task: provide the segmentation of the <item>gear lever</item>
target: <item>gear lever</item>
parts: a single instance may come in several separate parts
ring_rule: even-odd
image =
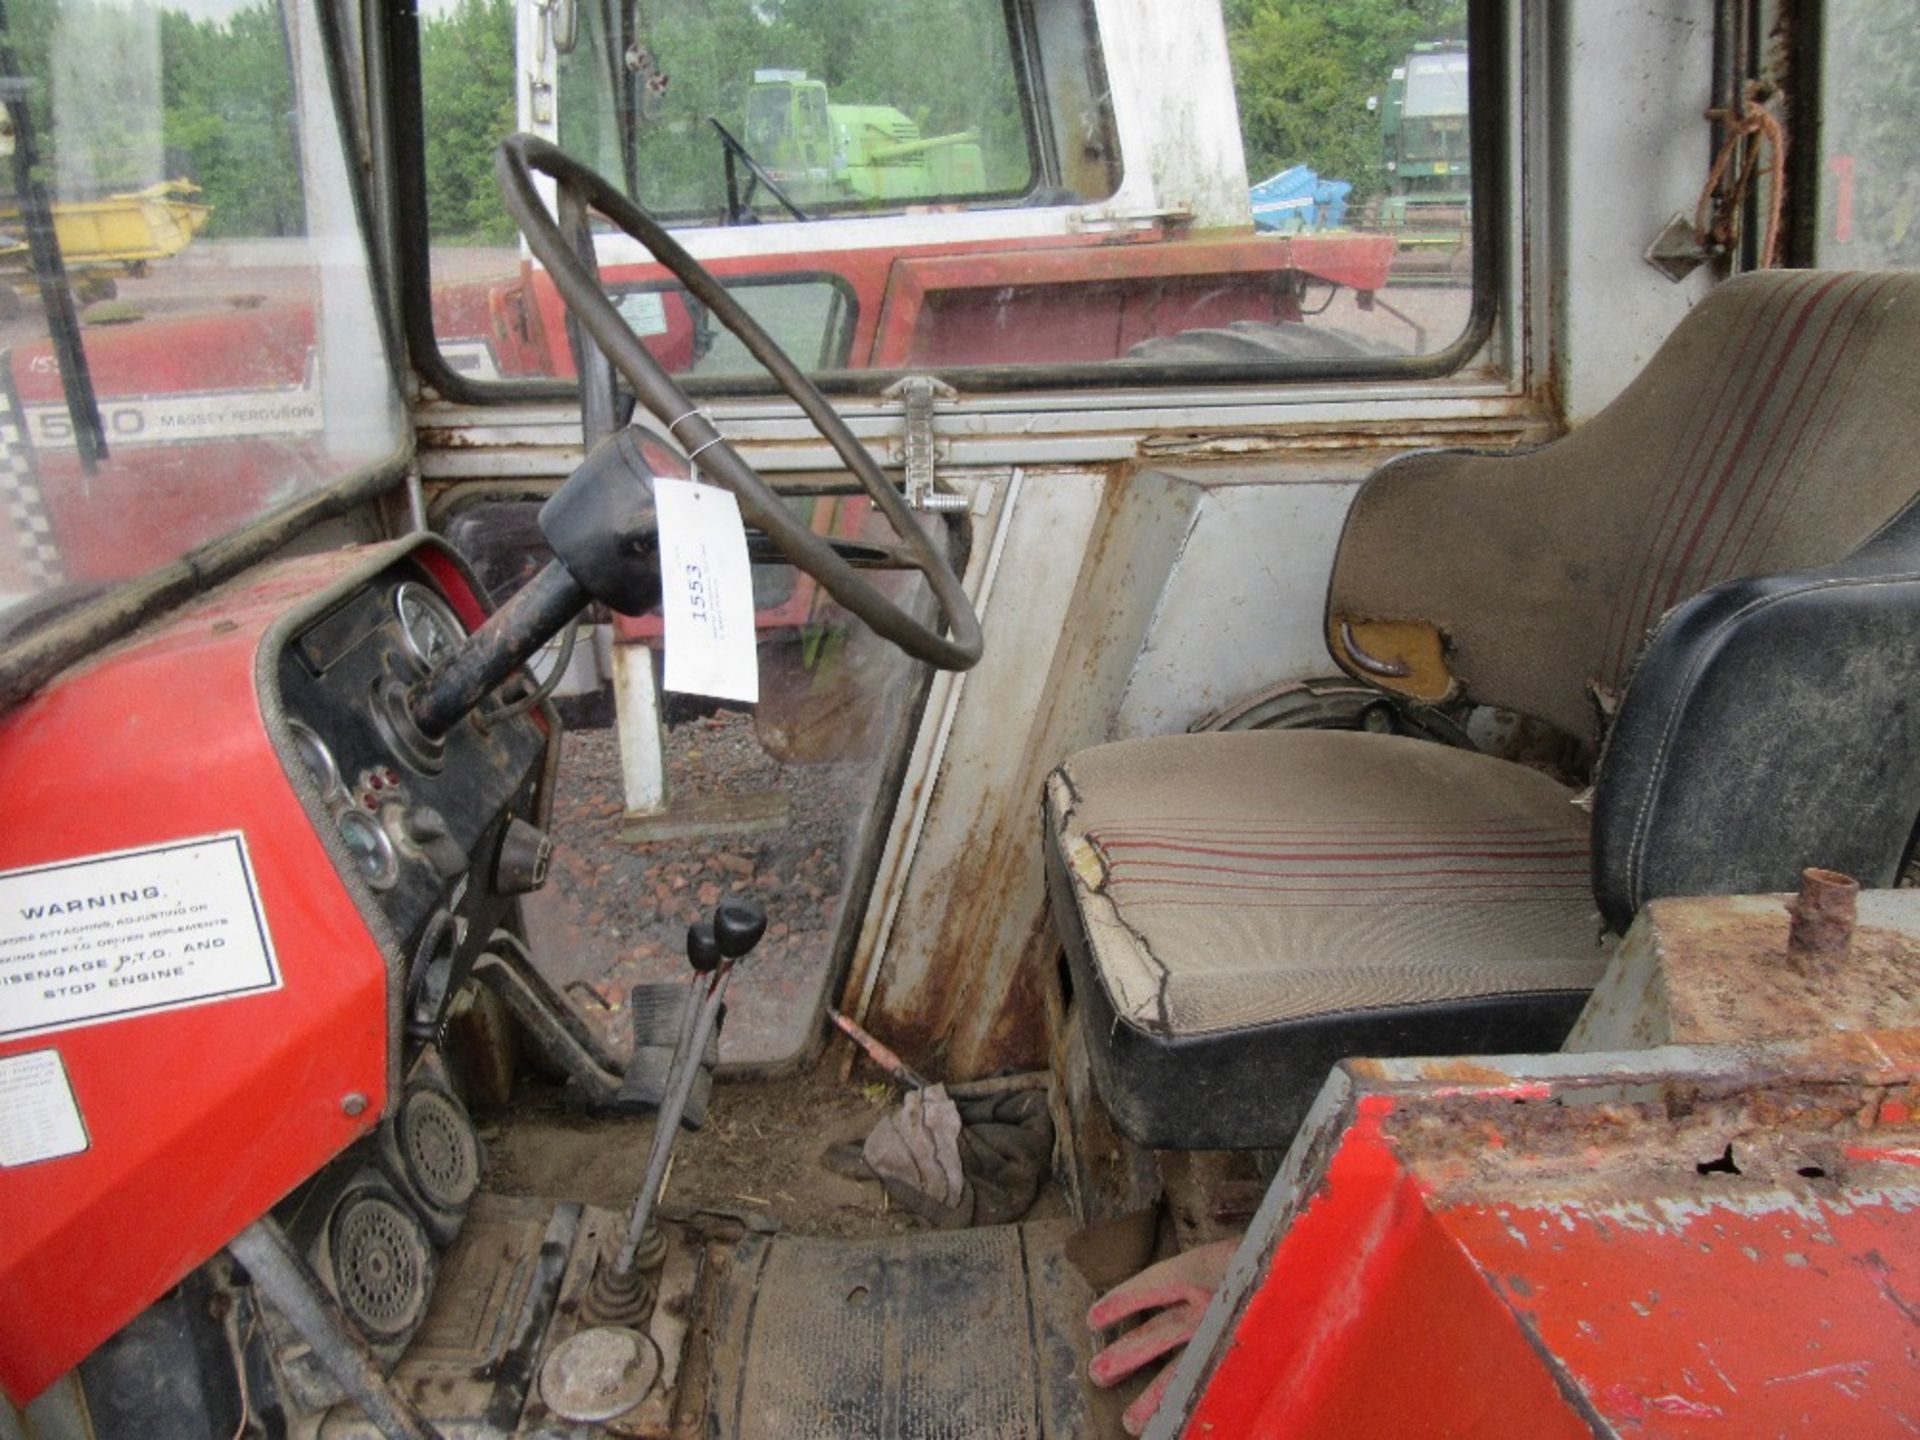
[[[688,927],[687,958],[693,971],[642,1184],[630,1208],[625,1238],[612,1264],[596,1271],[588,1298],[592,1309],[607,1321],[628,1318],[650,1301],[651,1289],[640,1284],[637,1263],[665,1178],[671,1151],[709,1038],[713,1030],[734,964],[752,951],[766,931],[766,915],[757,903],[731,897],[719,902],[712,919]]]

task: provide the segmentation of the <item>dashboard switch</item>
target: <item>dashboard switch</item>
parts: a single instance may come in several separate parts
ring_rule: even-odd
[[[465,850],[452,836],[446,818],[432,806],[415,806],[403,812],[401,823],[406,839],[425,856],[431,866],[442,879],[453,880],[466,870],[468,862]]]

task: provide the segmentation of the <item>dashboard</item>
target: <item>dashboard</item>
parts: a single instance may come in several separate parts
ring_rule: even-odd
[[[449,1242],[478,1178],[478,1145],[435,1045],[467,970],[508,918],[514,894],[538,884],[547,854],[541,823],[554,736],[548,712],[513,679],[432,743],[406,737],[385,717],[446,647],[486,618],[469,569],[439,540],[419,535],[386,544],[285,557],[202,593],[68,670],[0,718],[0,1070],[46,1121],[0,1158],[0,1377],[12,1393],[37,1392],[270,1210],[359,1324],[397,1346],[423,1314],[437,1248]]]
[[[428,1040],[444,1020],[445,1007],[513,897],[543,881],[547,847],[538,812],[550,721],[518,681],[490,698],[436,742],[390,719],[409,689],[464,640],[480,608],[465,572],[445,551],[423,546],[295,624],[273,663],[289,768],[342,873],[401,977],[400,1018],[409,1037]]]

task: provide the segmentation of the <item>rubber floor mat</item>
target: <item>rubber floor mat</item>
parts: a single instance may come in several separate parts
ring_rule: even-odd
[[[738,1250],[718,1308],[709,1401],[715,1436],[728,1440],[800,1440],[886,1437],[890,1440],[981,1440],[982,1436],[1040,1440],[1120,1433],[1101,1397],[1090,1396],[1084,1378],[1092,1344],[1084,1320],[1093,1292],[1062,1250],[1072,1225],[1051,1221],[851,1242],[782,1237],[750,1240]]]

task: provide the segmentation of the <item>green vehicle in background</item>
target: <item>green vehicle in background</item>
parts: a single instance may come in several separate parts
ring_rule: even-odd
[[[870,202],[958,199],[982,195],[989,190],[978,132],[972,129],[924,138],[916,121],[892,105],[830,103],[826,84],[799,70],[757,69],[747,100],[744,142],[748,152],[792,200],[803,206],[847,201]]]
[[[1368,102],[1379,111],[1387,185],[1372,224],[1398,235],[1402,253],[1395,270],[1397,277],[1430,273],[1437,276],[1465,273],[1470,229],[1471,169],[1468,111],[1468,55],[1464,42],[1443,40],[1417,45],[1393,71],[1385,94]]]

